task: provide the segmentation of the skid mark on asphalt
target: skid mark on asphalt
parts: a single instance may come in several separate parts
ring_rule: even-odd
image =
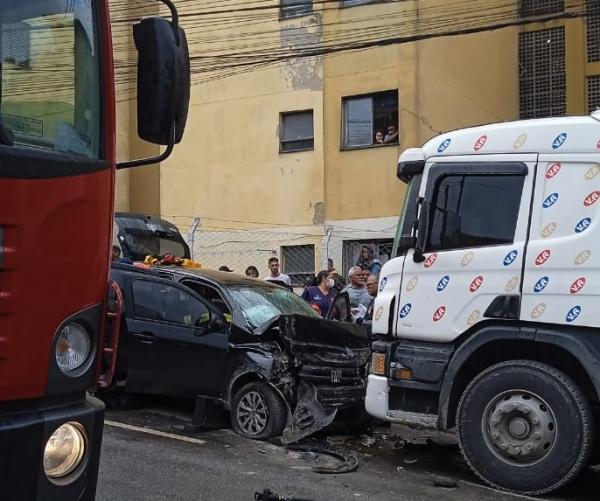
[[[105,425],[123,429],[147,434],[181,441],[195,444],[200,445],[207,443],[205,440],[197,439],[193,438],[160,431],[148,428],[140,427],[127,424],[115,421],[105,420]]]

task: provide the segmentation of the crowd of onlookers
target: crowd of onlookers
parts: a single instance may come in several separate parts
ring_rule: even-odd
[[[373,305],[378,289],[378,279],[382,264],[375,257],[372,248],[364,244],[355,265],[348,270],[347,278],[337,273],[332,259],[328,259],[328,269],[321,271],[304,285],[304,289],[301,296],[313,309],[323,317],[327,317],[337,296],[342,292],[347,293],[353,318],[358,322],[366,323],[372,321]],[[280,272],[278,257],[271,257],[268,261],[269,274],[263,279],[292,289],[292,282],[288,275]],[[245,271],[246,275],[253,278],[259,278],[258,269],[254,266],[249,266]],[[220,266],[220,271],[234,271],[225,266]]]

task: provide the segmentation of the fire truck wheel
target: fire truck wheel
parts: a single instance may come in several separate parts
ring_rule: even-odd
[[[265,439],[281,435],[285,425],[287,413],[285,404],[275,390],[265,382],[252,382],[242,387],[234,396],[230,414],[232,427],[235,432],[245,437],[256,439]]]
[[[564,373],[546,364],[527,360],[516,360],[498,364],[488,368],[475,377],[466,388],[458,405],[456,419],[459,444],[464,458],[475,474],[485,482],[495,488],[530,495],[540,495],[556,490],[576,477],[588,463],[593,446],[593,418],[589,404],[577,385]]]

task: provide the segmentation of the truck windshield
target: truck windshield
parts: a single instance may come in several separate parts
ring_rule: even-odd
[[[1,0],[0,5],[0,144],[22,147],[33,147],[58,152],[80,155],[90,158],[98,158],[100,150],[100,106],[99,51],[96,30],[95,9],[91,0]]]
[[[418,174],[411,179],[407,186],[405,197],[403,203],[403,207],[399,217],[392,253],[392,257],[396,257],[405,254],[407,250],[400,245],[400,240],[402,236],[410,236],[412,233],[412,227],[416,213],[418,195],[421,183],[422,175]]]

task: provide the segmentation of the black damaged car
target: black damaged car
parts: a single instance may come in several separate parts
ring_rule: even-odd
[[[118,372],[127,392],[164,395],[196,399],[194,418],[198,423],[206,423],[205,415],[214,403],[229,411],[231,426],[239,434],[256,440],[282,435],[283,442],[290,443],[328,426],[335,420],[358,426],[367,421],[364,406],[368,361],[370,357],[369,340],[362,326],[321,318],[296,294],[282,287],[263,281],[225,272],[164,266],[143,270],[127,265],[114,264],[111,277],[121,287],[124,301],[119,368]]]

